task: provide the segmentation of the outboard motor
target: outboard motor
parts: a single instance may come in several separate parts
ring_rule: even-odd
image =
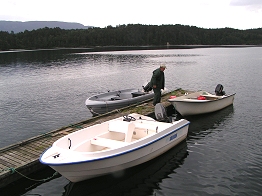
[[[221,96],[225,95],[225,92],[223,90],[223,85],[219,84],[218,84],[215,89],[215,93],[217,96]]]
[[[146,86],[142,86],[145,92],[148,92],[152,90],[152,86],[151,88],[150,81]]]
[[[165,108],[164,107],[161,103],[157,103],[155,106],[155,116],[157,121],[161,121],[170,122],[170,123],[174,121],[173,117],[172,116],[168,117],[167,118],[167,113]]]

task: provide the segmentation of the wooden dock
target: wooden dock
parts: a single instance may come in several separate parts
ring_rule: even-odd
[[[80,129],[118,117],[132,113],[139,113],[143,115],[154,115],[154,107],[152,103],[152,99],[147,100],[147,101],[124,108],[120,110],[116,110],[105,114],[93,117],[85,121],[61,128],[29,139],[0,149],[0,188],[4,187],[22,178],[40,170],[47,166],[40,163],[39,158],[43,151],[53,144],[56,140],[66,135],[76,131]],[[162,101],[161,102],[166,108],[171,105],[167,100],[171,94],[170,92],[162,97]],[[178,89],[172,92],[172,94],[176,94],[178,96],[186,92],[182,90]]]

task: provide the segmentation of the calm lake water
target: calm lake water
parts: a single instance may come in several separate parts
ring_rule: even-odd
[[[208,48],[122,51],[90,52],[84,50],[59,50],[0,53],[0,148],[7,146],[40,134],[91,118],[92,116],[85,106],[86,98],[97,93],[134,87],[139,89],[150,80],[153,70],[158,68],[160,64],[166,64],[166,87],[170,90],[181,88],[189,90],[206,90],[213,93],[218,82],[222,84],[226,93],[236,93],[234,104],[220,111],[210,114],[186,118],[191,121],[187,140],[163,155],[149,162],[128,170],[118,176],[107,176],[78,183],[71,183],[62,176],[56,176],[52,179],[44,183],[38,183],[25,179],[11,188],[1,190],[1,195],[92,195],[211,195],[262,195],[262,138],[261,134],[262,126],[261,88],[262,84],[261,76],[262,72],[262,47],[242,47],[240,48]],[[34,179],[44,179],[52,175],[54,171],[49,168],[31,176]]]

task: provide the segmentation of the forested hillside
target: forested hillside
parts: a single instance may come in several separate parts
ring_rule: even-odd
[[[19,49],[46,49],[62,47],[81,47],[104,46],[152,46],[165,45],[168,43],[171,45],[262,45],[262,28],[245,30],[240,30],[228,28],[218,29],[204,29],[193,26],[175,25],[163,25],[159,26],[155,25],[150,25],[131,24],[127,25],[120,25],[116,27],[109,26],[105,28],[95,28],[71,30],[66,30],[58,28],[44,28],[36,30],[20,32],[21,33],[12,33],[0,31],[0,50]]]

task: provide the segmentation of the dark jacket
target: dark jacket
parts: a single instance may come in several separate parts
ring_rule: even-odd
[[[165,85],[165,79],[164,72],[159,69],[161,68],[159,68],[155,70],[154,69],[152,77],[150,83],[151,81],[151,85],[153,88],[153,85],[156,85],[156,88],[160,89],[164,89]]]

